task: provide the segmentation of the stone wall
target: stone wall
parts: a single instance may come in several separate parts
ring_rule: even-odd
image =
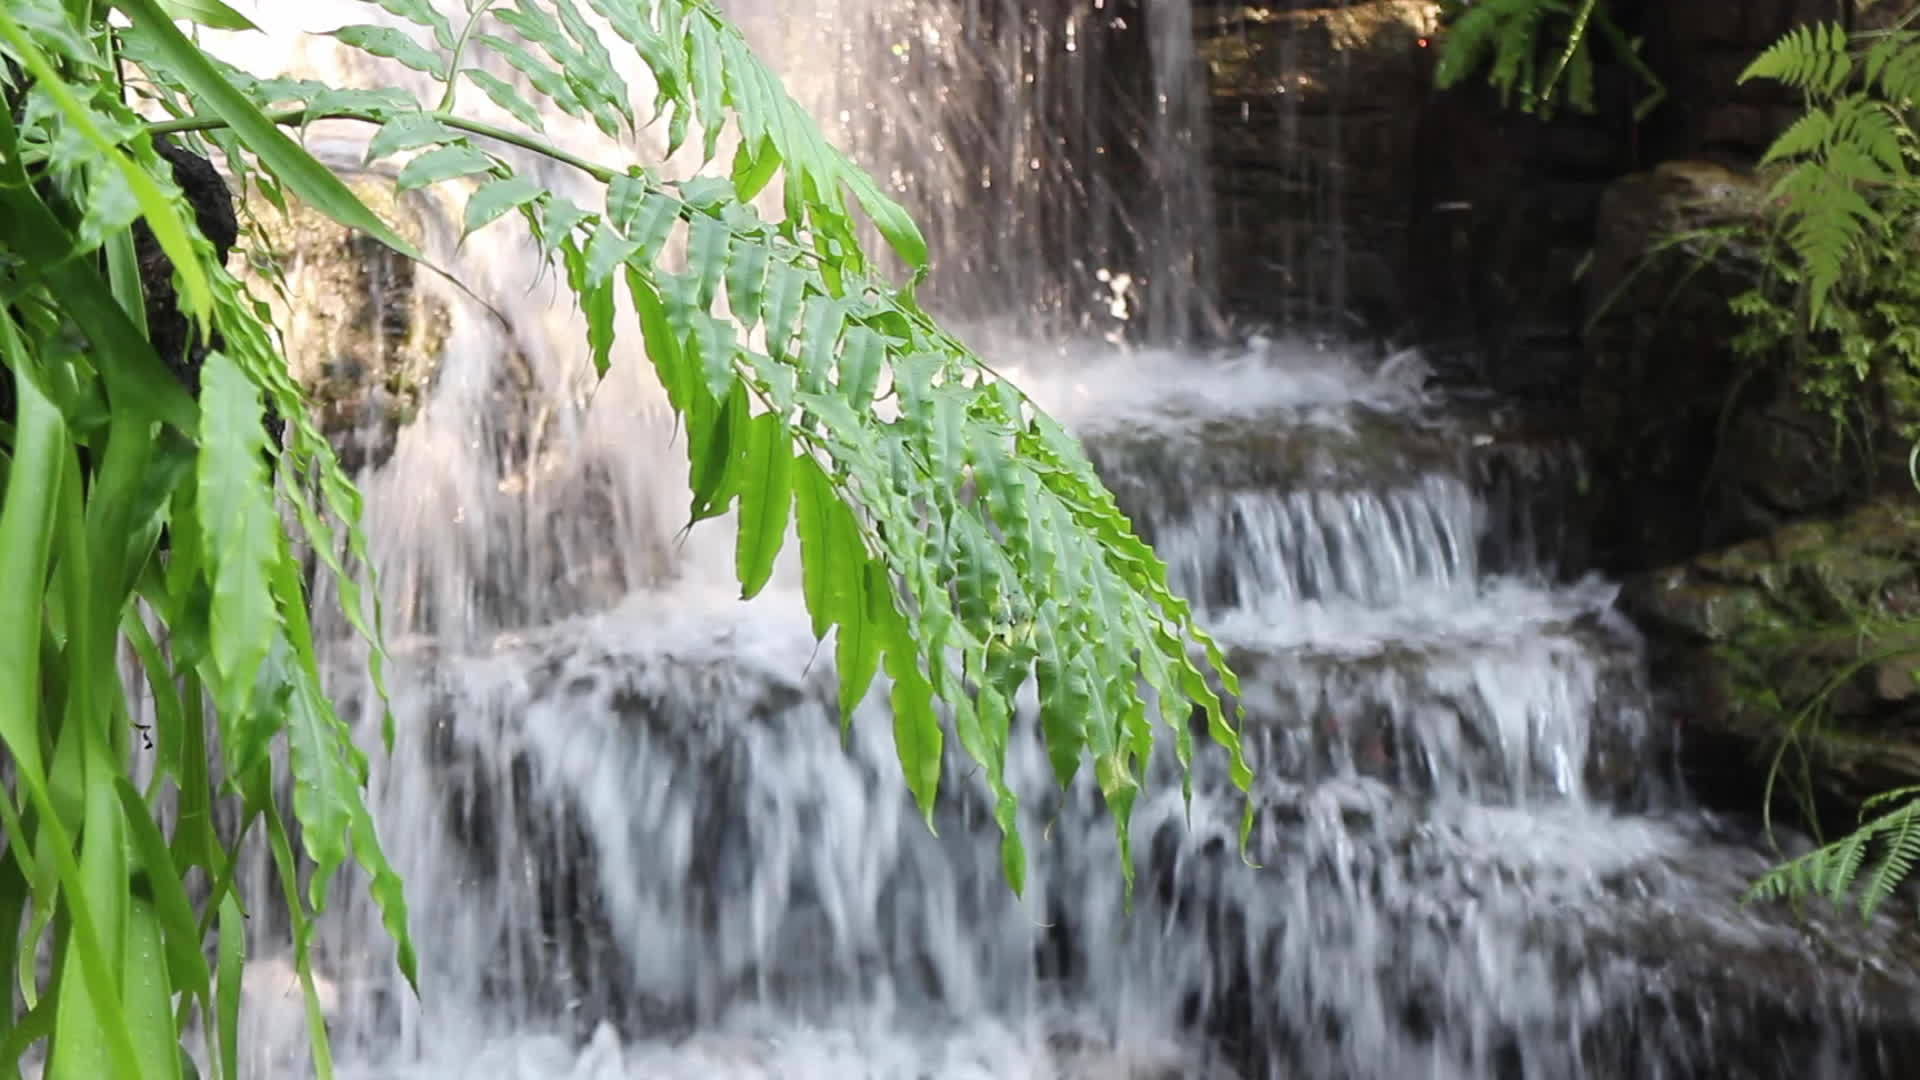
[[[1371,325],[1391,323],[1404,316],[1408,272],[1403,255],[1415,201],[1415,121],[1430,93],[1429,47],[1437,24],[1437,5],[1423,0],[1258,4],[1196,0],[1196,40],[1212,86],[1211,162],[1216,183],[1224,300],[1231,310],[1257,318],[1321,324],[1350,312]]]

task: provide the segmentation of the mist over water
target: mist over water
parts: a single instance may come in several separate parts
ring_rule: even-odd
[[[490,228],[458,247],[451,208],[418,206],[429,251],[496,310],[425,278],[453,314],[441,372],[389,461],[362,477],[396,656],[396,753],[374,757],[371,795],[386,848],[408,884],[423,973],[417,1001],[396,975],[377,915],[352,888],[338,888],[317,952],[341,1074],[371,1080],[696,1078],[1354,1078],[1856,1076],[1876,1056],[1875,1004],[1908,991],[1885,926],[1830,926],[1832,946],[1734,901],[1767,857],[1695,811],[1671,775],[1672,729],[1653,708],[1638,640],[1610,611],[1613,586],[1582,574],[1554,493],[1580,474],[1577,453],[1429,392],[1418,356],[1254,338],[1200,346],[1212,313],[1199,83],[1185,2],[1037,5],[987,0],[737,0],[729,6],[811,109],[930,226],[940,284],[932,296],[988,357],[1085,438],[1104,475],[1234,657],[1260,789],[1248,860],[1237,854],[1241,807],[1215,754],[1200,754],[1189,808],[1167,752],[1134,816],[1138,896],[1126,911],[1111,825],[1088,783],[1058,794],[1041,744],[1024,728],[1009,753],[1032,870],[1024,899],[1007,890],[983,781],[955,757],[932,832],[900,782],[882,695],[872,696],[842,743],[828,649],[811,641],[790,549],[773,588],[747,605],[731,585],[731,522],[706,522],[685,537],[684,455],[648,370],[629,352],[596,389],[567,302],[510,229]],[[247,1076],[305,1075],[301,1001],[285,977],[284,926],[256,912]],[[228,52],[251,66],[387,82],[323,40],[301,38],[283,10],[270,38]],[[338,699],[374,741],[370,693],[346,644],[334,655]],[[632,155],[561,116],[550,126],[589,156]],[[308,28],[368,19],[317,5],[299,15]],[[265,862],[252,867],[249,896],[271,895]],[[592,201],[561,169],[533,174]]]

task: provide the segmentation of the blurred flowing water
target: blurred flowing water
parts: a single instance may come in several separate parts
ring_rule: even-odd
[[[1672,780],[1672,729],[1653,710],[1636,637],[1611,614],[1612,586],[1579,574],[1577,453],[1426,388],[1419,357],[1264,340],[1194,345],[1211,319],[1201,95],[1184,2],[1020,4],[1001,0],[767,0],[729,5],[811,108],[930,224],[946,310],[991,358],[1082,434],[1123,504],[1234,654],[1260,788],[1250,865],[1236,853],[1240,809],[1215,755],[1200,755],[1190,809],[1165,759],[1135,815],[1140,892],[1127,912],[1110,827],[1086,785],[1052,794],[1043,747],[1026,731],[1011,750],[1033,869],[1024,900],[1009,894],[979,778],[955,759],[933,834],[910,808],[877,694],[841,743],[829,656],[810,641],[791,563],[762,599],[734,600],[727,521],[676,539],[687,501],[672,423],[631,353],[594,390],[575,318],[520,239],[497,227],[456,245],[456,215],[431,201],[415,205],[430,251],[497,310],[426,279],[453,314],[441,372],[389,461],[363,477],[395,650],[396,753],[375,759],[372,794],[385,846],[409,885],[423,970],[418,1000],[400,982],[376,915],[355,890],[340,888],[316,950],[341,1074],[370,1080],[841,1077],[1642,1078],[1895,1076],[1888,1034],[1913,991],[1894,928],[1842,920],[1821,934],[1735,903],[1767,857],[1694,809]],[[285,973],[284,925],[256,903],[247,1076],[305,1075],[305,1020]],[[274,32],[222,46],[255,69],[400,82],[297,30],[368,18],[317,5],[269,12]],[[339,699],[373,740],[369,693],[347,644],[334,651]],[[555,137],[612,161],[634,153],[555,115]],[[591,206],[591,194],[562,170],[527,162],[528,171]],[[319,130],[319,145],[351,161],[354,133]],[[266,866],[254,865],[251,896],[271,895]]]

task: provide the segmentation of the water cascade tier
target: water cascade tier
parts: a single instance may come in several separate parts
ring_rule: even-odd
[[[383,832],[412,892],[425,971],[418,1003],[383,968],[384,950],[348,948],[323,960],[346,1074],[365,1078],[888,1077],[1846,1077],[1886,1075],[1912,1038],[1902,1007],[1915,989],[1894,930],[1841,917],[1814,928],[1737,902],[1767,856],[1695,812],[1671,778],[1672,727],[1651,707],[1637,640],[1609,611],[1612,587],[1559,569],[1548,522],[1497,510],[1509,472],[1578,477],[1570,450],[1503,431],[1497,415],[1449,406],[1420,392],[1418,364],[1259,344],[1231,355],[1112,354],[1030,382],[1074,424],[1233,656],[1260,791],[1248,860],[1238,854],[1240,810],[1215,756],[1201,755],[1190,809],[1166,760],[1137,812],[1139,892],[1126,912],[1110,825],[1088,786],[1048,796],[1049,766],[1029,726],[1013,752],[1035,872],[1023,900],[1006,888],[984,788],[957,757],[932,833],[911,808],[876,694],[842,743],[830,669],[791,590],[747,604],[694,580],[636,592],[616,606],[453,650],[417,642],[393,675],[401,744],[373,781]],[[297,1068],[302,1030],[294,1000],[261,1009],[261,1075]],[[329,941],[379,941],[374,914],[348,903]]]

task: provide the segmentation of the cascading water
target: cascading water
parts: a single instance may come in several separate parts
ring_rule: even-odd
[[[1570,577],[1554,491],[1577,488],[1577,458],[1425,391],[1418,362],[1253,341],[1221,352],[987,335],[988,350],[1086,438],[1110,484],[1234,654],[1260,786],[1252,868],[1235,854],[1240,810],[1217,759],[1201,756],[1190,810],[1165,759],[1135,815],[1141,888],[1126,911],[1110,828],[1086,784],[1053,796],[1041,745],[1024,735],[1011,752],[1034,869],[1024,900],[1009,895],[978,780],[956,759],[932,834],[910,808],[877,695],[841,744],[828,669],[790,587],[743,605],[724,587],[729,539],[716,522],[675,543],[684,499],[670,425],[628,362],[586,403],[579,329],[497,228],[454,250],[451,226],[426,215],[427,243],[509,322],[446,289],[454,329],[432,397],[365,485],[400,655],[391,677],[400,736],[392,758],[376,758],[371,791],[385,844],[409,885],[423,974],[417,1001],[392,972],[375,913],[341,889],[317,954],[343,1075],[370,1078],[885,1077],[1630,1078],[1887,1075],[1879,1025],[1913,993],[1884,925],[1823,927],[1818,939],[1734,905],[1765,857],[1694,812],[1670,779],[1670,736],[1651,706],[1636,640],[1610,617],[1611,587]],[[1050,5],[846,2],[805,12],[734,6],[821,111],[929,219],[954,306],[1032,331],[1098,290],[1131,314],[1133,269],[1161,334],[1203,309],[1204,249],[1180,239],[1177,183],[1157,219],[1113,210],[1132,178],[1103,169],[1101,147],[1196,188],[1182,1]],[[285,930],[257,913],[248,1076],[303,1075],[305,1034],[298,999],[275,974]],[[1140,33],[1159,89],[1135,115],[1110,93],[1115,47]],[[338,77],[341,55],[317,49],[285,63]],[[368,689],[341,677],[341,702],[361,713]],[[854,58],[815,81],[805,58]]]

